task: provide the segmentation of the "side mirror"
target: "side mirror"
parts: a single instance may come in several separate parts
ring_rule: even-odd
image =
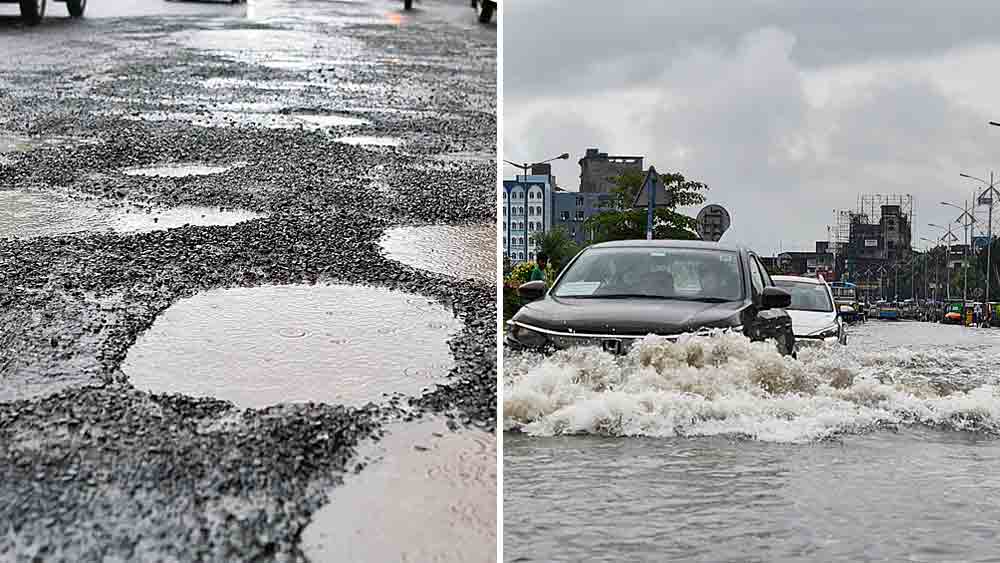
[[[763,289],[761,303],[761,309],[785,308],[789,306],[791,302],[791,295],[786,291],[780,288],[774,286],[770,286]]]
[[[547,289],[546,281],[537,280],[521,284],[518,288],[518,295],[523,299],[527,301],[533,301],[543,297]]]

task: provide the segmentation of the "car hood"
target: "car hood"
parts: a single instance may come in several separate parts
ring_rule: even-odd
[[[837,324],[837,315],[833,312],[807,311],[793,310],[789,309],[787,311],[792,320],[793,333],[797,336],[807,336],[829,327],[833,325]]]
[[[592,298],[584,299],[547,297],[523,306],[514,317],[514,321],[541,328],[561,332],[571,332],[591,334],[613,334],[641,336],[651,333],[666,335],[682,333],[705,327],[726,327],[740,324],[739,317],[745,302],[708,303],[674,300],[636,299],[608,299]]]

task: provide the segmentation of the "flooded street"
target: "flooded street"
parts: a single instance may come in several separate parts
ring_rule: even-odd
[[[711,561],[891,560],[926,561],[985,561],[993,559],[1000,481],[991,477],[1000,458],[1000,371],[992,360],[1000,350],[1000,331],[904,321],[874,322],[852,327],[848,347],[799,351],[799,361],[781,358],[765,344],[750,344],[740,337],[702,345],[691,342],[673,347],[647,341],[633,357],[617,362],[602,353],[576,351],[546,359],[505,356],[503,402],[505,432],[504,467],[504,557],[506,561],[668,559]]]
[[[343,517],[317,515],[375,505],[387,476],[401,466],[414,473],[458,470],[462,476],[439,483],[414,478],[407,492],[435,491],[423,514],[440,514],[446,530],[452,509],[473,506],[474,532],[447,545],[421,543],[437,524],[418,519],[400,539],[401,551],[431,558],[476,552],[494,561],[497,535],[482,506],[495,506],[496,348],[495,277],[483,274],[495,253],[496,23],[481,24],[464,0],[425,0],[410,12],[391,0],[250,0],[246,4],[111,0],[92,3],[83,19],[69,19],[62,3],[49,3],[45,20],[33,27],[23,25],[13,4],[0,13],[0,181],[0,560],[327,561],[329,552],[307,552],[302,532],[311,526],[331,539],[356,531]],[[443,238],[443,266],[423,256],[436,250],[417,235],[390,249],[381,243],[393,233],[429,226],[457,234]],[[367,532],[352,547],[377,558],[381,535]],[[379,439],[396,446],[363,460],[359,448]],[[412,517],[385,498],[380,514],[397,521]],[[474,160],[448,161],[456,153],[481,155]]]

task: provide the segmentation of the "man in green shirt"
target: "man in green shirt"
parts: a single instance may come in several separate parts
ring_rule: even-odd
[[[547,265],[547,256],[543,253],[537,253],[535,265],[530,274],[530,281],[535,281],[539,280],[544,281],[546,280],[545,270]]]

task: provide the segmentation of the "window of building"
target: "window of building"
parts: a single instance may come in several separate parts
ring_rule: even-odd
[[[576,213],[576,220],[579,221],[583,221],[584,219],[584,211],[580,210],[579,209]]]
[[[570,217],[570,213],[567,211],[564,211],[560,212],[560,220],[563,221],[569,221]]]
[[[584,198],[582,197],[577,197],[576,200],[576,206],[581,207],[584,205]]]

